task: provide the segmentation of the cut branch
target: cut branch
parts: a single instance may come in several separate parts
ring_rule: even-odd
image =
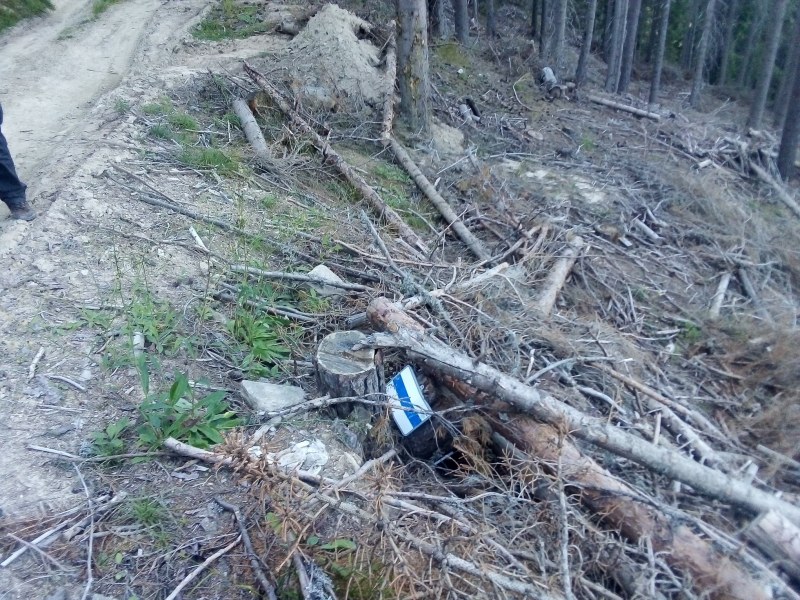
[[[565,282],[584,245],[583,239],[579,236],[575,236],[570,240],[567,248],[561,257],[555,262],[544,283],[543,288],[536,303],[535,307],[542,315],[547,316],[550,314],[555,304],[558,294]]]
[[[436,190],[418,167],[405,149],[396,138],[390,135],[390,144],[396,158],[414,180],[419,188],[431,202],[445,220],[452,228],[461,240],[465,243],[475,256],[484,261],[490,260],[491,254],[479,239],[467,228],[447,202]]]
[[[374,189],[297,113],[267,79],[245,62],[244,70],[257,85],[268,94],[273,101],[297,128],[311,139],[314,145],[322,155],[324,160],[334,166],[347,181],[355,187],[376,213],[384,217],[389,225],[395,228],[402,238],[415,248],[427,254],[428,249],[425,243],[395,211],[387,205]]]
[[[650,119],[659,122],[661,116],[656,113],[640,109],[634,107],[593,95],[587,97],[592,102],[632,114],[641,117]]]
[[[265,166],[267,166],[274,161],[262,132],[255,118],[246,102],[240,98],[236,98],[232,105],[234,112],[239,119],[246,137],[254,152],[259,161]]]

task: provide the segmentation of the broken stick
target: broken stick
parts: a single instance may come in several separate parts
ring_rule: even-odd
[[[240,98],[236,98],[232,105],[234,112],[239,119],[246,137],[254,152],[259,161],[267,165],[272,162],[273,158],[267,144],[260,127],[246,102]]]
[[[419,188],[431,202],[449,225],[477,258],[483,261],[490,261],[491,255],[484,245],[464,224],[449,204],[437,191],[421,171],[400,142],[394,137],[390,135],[390,142],[392,150],[396,158],[413,179]]]
[[[591,95],[587,98],[592,102],[622,111],[630,113],[637,116],[647,118],[659,122],[661,116],[656,113],[640,109],[627,105],[623,104],[594,95]]]
[[[551,312],[555,304],[558,294],[565,282],[584,245],[584,241],[581,237],[576,235],[568,242],[568,246],[561,257],[554,264],[545,281],[541,292],[535,306],[536,310],[544,316],[548,316]]]

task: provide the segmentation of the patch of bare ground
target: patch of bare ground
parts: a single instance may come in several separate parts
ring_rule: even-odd
[[[380,80],[384,41],[382,4],[352,7],[367,23],[330,8],[365,76],[337,70],[296,55],[322,35],[308,10],[268,2],[257,14],[278,15],[281,32],[310,28],[300,39],[274,31],[233,40],[254,24],[214,10],[167,58],[150,48],[150,65],[101,100],[90,118],[105,123],[102,139],[62,186],[53,207],[21,239],[12,270],[0,273],[3,359],[0,398],[9,401],[7,475],[0,553],[10,597],[96,593],[118,598],[209,597],[474,598],[797,598],[790,567],[751,541],[752,518],[769,504],[792,525],[798,498],[797,287],[800,274],[796,219],[754,173],[753,165],[769,169],[770,136],[750,140],[724,127],[736,105],[705,115],[683,109],[678,79],[666,89],[659,122],[645,121],[578,98],[549,100],[533,79],[541,66],[525,38],[523,9],[503,5],[504,36],[463,47],[447,42],[433,44],[435,137],[425,140],[394,129],[421,169],[492,258],[477,259],[380,142],[381,102],[366,101]],[[316,378],[315,351],[327,334],[350,329],[414,334],[371,338],[387,376],[412,362],[434,411],[426,440],[399,436],[382,394],[327,399]],[[258,379],[303,388],[309,402],[260,414],[245,401],[241,381]],[[334,165],[333,149],[425,245],[425,252],[398,231]],[[256,66],[328,147],[322,158],[320,144],[240,71],[242,59]],[[250,96],[270,157],[256,160],[232,102]],[[343,280],[330,296],[306,274],[323,263]],[[664,464],[621,449],[622,442],[662,458]],[[460,107],[468,96],[481,118],[467,120]],[[622,101],[642,107],[637,90]],[[27,478],[11,462],[29,464]]]

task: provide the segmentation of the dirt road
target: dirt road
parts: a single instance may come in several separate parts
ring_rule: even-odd
[[[92,169],[100,169],[109,156],[98,156],[99,146],[121,151],[105,138],[123,117],[113,109],[116,98],[134,95],[147,89],[154,69],[171,64],[175,49],[208,4],[208,0],[125,0],[92,19],[92,0],[55,0],[55,10],[43,17],[22,24],[0,36],[0,97],[5,113],[4,129],[22,177],[30,186],[29,197],[42,216],[31,224],[8,221],[4,204],[0,210],[0,380],[0,515],[33,515],[77,502],[73,468],[61,468],[26,448],[29,443],[48,445],[47,435],[61,431],[81,431],[92,422],[92,408],[81,398],[75,408],[43,408],[43,401],[74,392],[54,388],[42,374],[30,380],[26,371],[39,347],[48,347],[46,363],[68,365],[71,348],[56,348],[48,344],[40,316],[52,309],[51,300],[72,304],[76,298],[92,298],[93,289],[105,276],[91,271],[98,249],[82,242],[81,231],[103,226],[103,208],[92,213]],[[27,598],[31,600],[47,596],[35,581],[23,581],[0,567],[0,599]],[[74,355],[71,367],[86,387],[96,366]]]

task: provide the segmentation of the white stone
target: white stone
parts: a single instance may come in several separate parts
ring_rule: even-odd
[[[302,388],[290,385],[284,385],[262,382],[243,380],[241,384],[242,396],[257,413],[268,413],[278,411],[299,404],[305,400],[306,394]]]
[[[338,283],[344,283],[344,280],[334,273],[325,264],[320,264],[313,268],[307,275],[329,282]],[[341,296],[345,291],[341,288],[322,284],[310,283],[309,286],[320,296],[324,297]]]

